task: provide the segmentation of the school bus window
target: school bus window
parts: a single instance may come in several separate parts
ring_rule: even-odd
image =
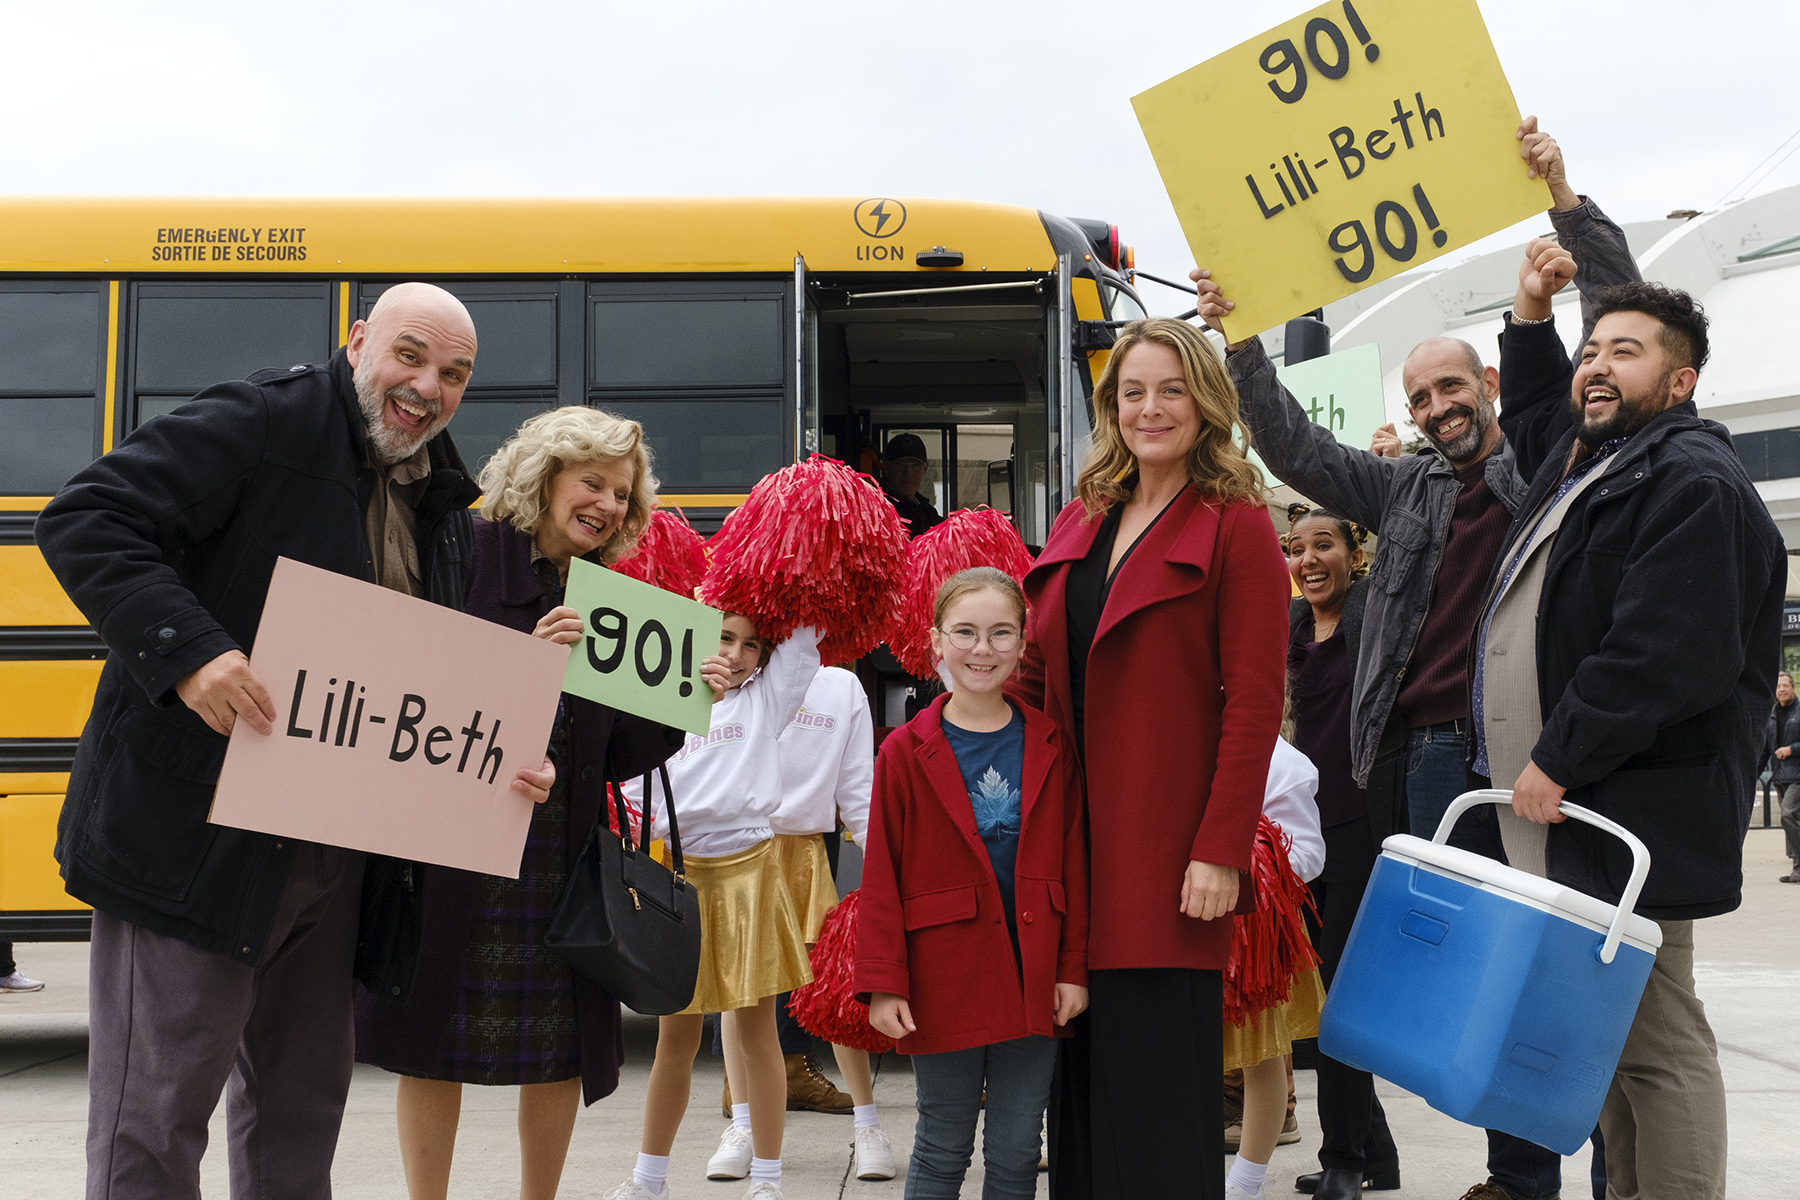
[[[549,397],[526,400],[481,400],[465,398],[457,409],[451,431],[455,445],[472,473],[478,474],[481,467],[524,421],[556,405]]]
[[[262,369],[325,361],[332,348],[329,298],[324,285],[215,285],[147,284],[136,287],[134,381],[139,393],[192,393],[221,380],[241,379]]]
[[[1103,289],[1108,305],[1111,320],[1124,321],[1144,319],[1147,315],[1138,300],[1129,291],[1109,283]]]
[[[46,495],[55,493],[73,474],[94,459],[95,406],[92,398],[0,397],[0,493]]]
[[[781,386],[786,374],[784,326],[785,307],[779,294],[762,297],[681,298],[677,299],[626,298],[597,300],[593,305],[591,379],[598,386],[718,385]]]
[[[554,284],[506,282],[447,282],[442,285],[464,303],[475,326],[478,340],[477,367],[469,383],[472,388],[511,387],[554,388],[557,380],[557,298]],[[361,315],[366,317],[378,297],[391,285],[364,285],[361,289]]]
[[[61,289],[47,285],[16,284],[0,289],[0,493],[50,494],[98,453],[98,395],[104,328],[102,296],[95,287]]]
[[[779,400],[625,401],[602,399],[595,402],[603,410],[641,422],[654,457],[653,468],[664,492],[746,492],[764,475],[785,466],[783,406]]]
[[[556,301],[551,298],[526,300],[472,299],[464,301],[476,326],[478,341],[477,369],[470,383],[482,387],[527,385],[554,386],[557,376]]]
[[[0,391],[7,393],[94,393],[100,364],[96,354],[96,338],[101,319],[102,297],[96,292],[7,291],[0,291]]]

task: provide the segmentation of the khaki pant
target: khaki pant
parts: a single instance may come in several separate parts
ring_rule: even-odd
[[[1658,921],[1663,940],[1598,1121],[1605,1143],[1609,1200],[1723,1200],[1727,1152],[1726,1102],[1714,1037],[1695,991],[1693,921]],[[1499,810],[1506,853],[1514,866],[1542,877],[1547,826],[1535,825],[1504,808]]]
[[[1605,1143],[1609,1200],[1723,1200],[1727,1155],[1726,1102],[1715,1040],[1693,985],[1693,921],[1658,921],[1664,938],[1601,1112],[1600,1125]]]

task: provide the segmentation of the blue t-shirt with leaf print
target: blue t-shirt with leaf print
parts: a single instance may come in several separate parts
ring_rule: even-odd
[[[1015,908],[1015,867],[1020,834],[1025,724],[1022,713],[1015,707],[1007,726],[994,732],[972,732],[943,719],[942,727],[962,773],[976,823],[998,883],[1010,935],[1017,957],[1018,947]]]

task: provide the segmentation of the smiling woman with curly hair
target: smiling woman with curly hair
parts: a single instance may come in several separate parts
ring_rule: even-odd
[[[525,1200],[556,1195],[580,1096],[591,1103],[616,1089],[622,1054],[618,1000],[575,974],[544,947],[544,935],[562,897],[572,863],[602,814],[606,780],[637,777],[663,761],[681,744],[679,731],[566,694],[550,739],[558,775],[547,800],[534,811],[517,880],[434,867],[425,874],[421,958],[411,997],[402,1006],[365,994],[358,997],[358,1058],[399,1073],[397,1118],[407,1186],[413,1200],[446,1195],[464,1083],[520,1086],[521,1194]],[[548,411],[526,422],[485,465],[478,480],[486,496],[475,529],[474,561],[466,612],[567,646],[579,640],[582,622],[562,601],[573,557],[610,565],[631,551],[658,503],[650,456],[639,423],[576,405]]]

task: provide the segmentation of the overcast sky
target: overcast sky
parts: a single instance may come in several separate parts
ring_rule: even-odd
[[[1146,270],[1180,276],[1192,261],[1129,105],[1131,96],[1311,6],[1303,2],[913,0],[913,4],[787,1],[618,3],[608,0],[256,3],[6,3],[7,69],[0,77],[0,194],[728,195],[785,194],[936,196],[1009,202],[1117,222]],[[1794,81],[1800,5],[1776,0],[1483,0],[1482,9],[1518,100],[1564,143],[1574,183],[1622,221],[1712,207],[1800,124]],[[1800,184],[1799,153],[1755,190]],[[1181,298],[1146,285],[1153,309],[1172,312]],[[1513,230],[1514,241],[1539,231],[1539,220]]]

